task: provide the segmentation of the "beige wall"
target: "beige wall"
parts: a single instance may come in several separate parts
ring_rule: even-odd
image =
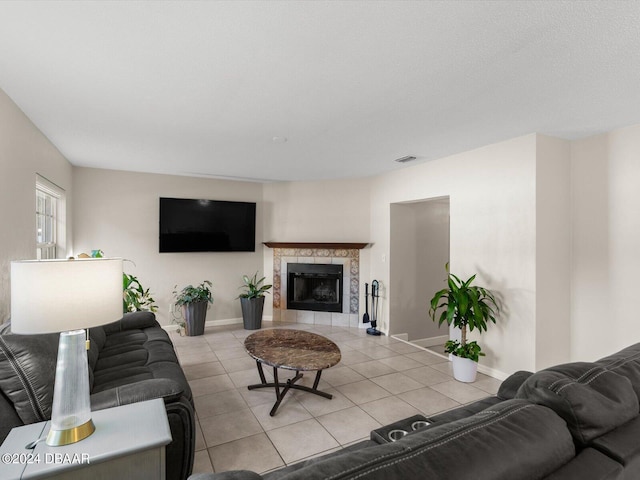
[[[571,357],[570,345],[571,341],[570,307],[571,275],[571,157],[570,142],[552,137],[537,135],[536,185],[536,361],[535,366],[537,370],[569,361]]]
[[[371,188],[371,239],[374,243],[371,252],[371,275],[381,280],[386,289],[381,316],[382,329],[388,330],[389,321],[387,300],[393,285],[389,283],[390,224],[390,204],[446,196],[450,196],[450,247],[451,271],[464,277],[478,273],[478,283],[497,291],[502,298],[506,309],[498,324],[482,337],[481,343],[487,355],[482,361],[482,365],[498,372],[512,372],[519,369],[535,369],[536,297],[535,269],[536,149],[536,135],[528,135],[450,157],[421,164],[374,178]],[[424,292],[425,299],[434,292]]]
[[[10,316],[10,261],[21,259],[34,259],[36,254],[35,211],[35,192],[36,174],[40,174],[66,191],[68,212],[66,230],[68,249],[71,245],[71,218],[70,207],[72,203],[72,167],[64,157],[32,123],[4,92],[0,89],[0,226],[0,304],[0,324]]]
[[[264,241],[317,242],[367,242],[371,241],[369,229],[371,212],[369,202],[369,178],[320,181],[288,182],[265,184],[263,192],[264,225]],[[370,283],[368,267],[368,249],[360,250],[360,280],[361,292],[360,305],[363,313],[364,297],[364,282]],[[271,283],[273,277],[273,250],[264,247],[264,271]],[[268,315],[272,313],[272,302],[266,301],[264,314]]]
[[[264,236],[269,241],[330,242],[355,242],[367,241],[369,234],[369,178],[324,181],[271,183],[264,185],[264,201],[265,219]]]
[[[638,294],[638,277],[640,270],[640,139],[640,124],[572,143],[571,159],[572,175],[572,217],[573,241],[571,327],[572,358],[591,360],[608,354],[640,340],[638,325],[639,317],[634,308],[634,301]]]
[[[159,306],[158,319],[163,324],[170,324],[168,309],[172,299],[172,292],[176,283],[180,289],[187,284],[197,284],[206,279],[212,281],[214,302],[207,316],[207,321],[241,318],[240,304],[237,298],[243,274],[252,274],[263,266],[262,229],[262,185],[257,183],[229,181],[177,176],[125,172],[85,168],[74,168],[73,178],[76,200],[73,212],[75,224],[75,254],[101,248],[107,255],[133,260],[135,265],[125,261],[124,270],[137,276],[145,287],[149,287]],[[257,202],[256,237],[256,252],[207,253],[158,253],[159,197],[189,198]]]
[[[445,265],[449,260],[449,198],[416,202],[391,204],[390,250],[390,282],[394,287],[390,292],[389,305],[390,317],[394,320],[389,324],[391,334],[406,334],[409,340],[420,340],[449,335],[446,325],[440,327],[428,317],[430,295],[445,287],[447,277]]]

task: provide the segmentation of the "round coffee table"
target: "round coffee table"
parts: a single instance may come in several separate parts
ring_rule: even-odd
[[[305,331],[289,329],[268,329],[251,334],[245,340],[244,345],[246,350],[256,361],[261,383],[247,386],[249,390],[271,387],[275,387],[276,401],[269,415],[274,416],[286,393],[291,389],[306,391],[331,400],[332,395],[318,390],[317,387],[320,380],[322,370],[336,365],[341,359],[340,349],[335,343],[323,336]],[[303,377],[302,371],[317,371],[312,388],[294,383]],[[296,375],[284,383],[280,383],[278,379],[278,368],[296,371]],[[263,370],[263,363],[273,367],[274,382],[267,382]]]

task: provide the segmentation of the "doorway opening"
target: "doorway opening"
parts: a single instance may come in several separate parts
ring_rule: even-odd
[[[390,272],[389,323],[390,333],[406,340],[444,355],[443,345],[449,338],[449,327],[445,324],[439,326],[437,322],[432,321],[429,315],[429,302],[435,292],[446,287],[447,275],[445,265],[449,262],[450,248],[450,199],[448,196],[417,201],[391,204],[390,245]]]

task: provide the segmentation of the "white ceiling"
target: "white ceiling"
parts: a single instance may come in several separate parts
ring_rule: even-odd
[[[0,2],[0,86],[74,165],[136,171],[277,180],[297,180],[365,176],[401,168],[393,159],[412,154],[425,161],[528,133],[537,132],[573,139],[640,122],[640,2],[481,1],[415,2],[382,1],[160,2],[4,2]],[[286,143],[275,143],[272,137],[287,137]]]

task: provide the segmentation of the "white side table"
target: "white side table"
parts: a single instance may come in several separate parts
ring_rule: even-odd
[[[105,480],[154,480],[165,480],[165,446],[172,440],[163,399],[156,399],[93,412],[92,416],[96,429],[91,436],[79,442],[67,446],[50,447],[42,440],[31,451],[25,446],[47,435],[50,421],[13,428],[0,448],[0,476],[3,480],[40,479],[40,478],[74,480],[78,479]]]

